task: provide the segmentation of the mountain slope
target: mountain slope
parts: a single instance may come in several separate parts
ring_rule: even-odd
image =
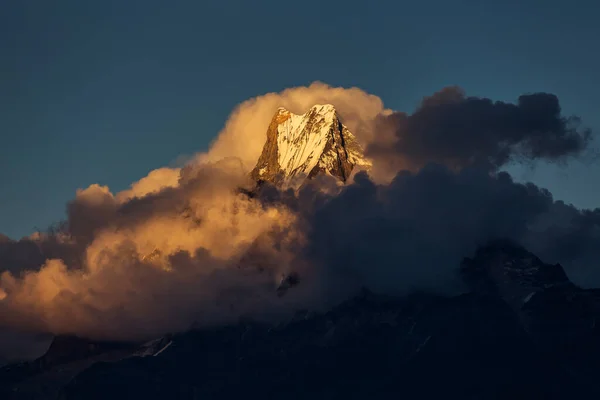
[[[579,390],[569,378],[537,352],[509,308],[497,298],[475,294],[464,295],[451,298],[423,295],[396,298],[378,295],[366,291],[324,314],[300,314],[292,321],[276,326],[248,324],[189,333],[175,337],[173,345],[157,357],[142,359],[128,359],[115,363],[97,364],[74,379],[63,391],[64,400],[81,399],[126,398],[135,393],[147,399],[170,398],[207,398],[232,399],[245,396],[273,398],[283,396],[294,399],[325,398],[439,398],[443,396],[494,399],[517,398],[537,398],[560,399]]]
[[[365,158],[361,147],[354,136],[340,121],[335,109],[332,105],[315,105],[306,113],[302,115],[294,114],[284,108],[279,108],[272,120],[267,131],[267,139],[260,157],[250,176],[256,181],[268,181],[275,184],[284,186],[301,184],[304,179],[313,177],[320,173],[331,175],[344,182],[348,179],[355,166],[369,167],[370,163]]]
[[[469,293],[450,297],[421,294],[399,297],[377,295],[366,290],[325,313],[298,312],[293,320],[275,325],[248,323],[187,332],[146,345],[150,350],[115,349],[114,345],[90,347],[81,341],[64,339],[49,358],[61,364],[47,366],[21,379],[6,399],[30,398],[51,399],[59,390],[61,400],[143,397],[147,399],[180,398],[238,398],[245,395],[302,399],[331,397],[356,398],[432,398],[449,397],[497,399],[514,398],[538,398],[557,399],[597,397],[600,389],[596,378],[600,371],[597,327],[593,324],[598,315],[598,291],[581,289],[571,283],[560,266],[546,264],[524,249],[507,242],[500,242],[481,248],[473,258],[465,260],[461,273],[474,289]],[[86,349],[94,351],[84,360]],[[69,343],[80,349],[72,352]],[[5,369],[4,382],[8,381]]]
[[[127,358],[138,357],[156,356],[171,344],[169,335],[147,343],[94,341],[69,335],[63,335],[55,337],[44,355],[32,361],[8,365],[0,368],[0,399],[55,399],[63,388],[77,375],[97,363],[113,363]]]

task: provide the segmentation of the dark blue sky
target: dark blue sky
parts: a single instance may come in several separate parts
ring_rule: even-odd
[[[368,1],[303,1],[299,2],[231,0],[173,1],[144,0],[60,1],[4,1],[0,6],[0,135],[0,232],[18,238],[64,217],[65,203],[74,196],[75,190],[96,183],[109,185],[113,191],[121,190],[151,170],[172,163],[178,156],[205,150],[237,103],[254,96],[320,80],[333,85],[356,86],[381,97],[389,108],[411,112],[422,97],[449,85],[461,85],[469,95],[485,96],[496,100],[515,101],[521,93],[543,91],[558,94],[566,114],[579,114],[587,126],[600,131],[600,50],[600,7],[595,0],[522,0],[494,1],[490,0]],[[577,163],[566,169],[539,165],[534,171],[515,169],[516,178],[531,180],[550,189],[556,197],[583,207],[600,207],[600,166]]]

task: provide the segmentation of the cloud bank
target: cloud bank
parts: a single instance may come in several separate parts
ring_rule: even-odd
[[[521,242],[548,262],[562,262],[575,282],[589,286],[600,286],[600,275],[595,264],[600,242],[600,210],[581,210],[554,200],[549,192],[534,185],[516,183],[498,168],[516,160],[566,160],[584,153],[592,137],[589,130],[581,129],[576,118],[562,116],[557,97],[549,94],[522,95],[514,105],[466,96],[458,87],[446,88],[425,99],[412,115],[386,109],[381,99],[356,88],[344,89],[317,83],[253,98],[237,106],[207,153],[197,155],[185,168],[159,168],[118,194],[96,183],[79,191],[67,207],[67,220],[49,231],[16,241],[0,236],[0,330],[13,332],[75,334],[96,339],[141,339],[198,326],[232,322],[241,317],[273,319],[300,308],[327,307],[362,286],[387,293],[404,294],[417,289],[451,293],[463,290],[456,273],[460,260],[491,239],[507,237]],[[316,179],[297,192],[265,186],[253,197],[238,189],[252,187],[247,175],[260,155],[270,120],[280,105],[300,114],[316,103],[332,103],[342,119],[367,150],[374,169],[356,174],[353,181],[342,188],[327,178]],[[291,275],[298,284],[281,295]]]

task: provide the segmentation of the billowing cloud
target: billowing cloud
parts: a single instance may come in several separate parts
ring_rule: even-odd
[[[386,143],[372,142],[367,150],[370,155],[393,167],[411,169],[420,168],[431,162],[441,163],[453,168],[460,168],[470,165],[486,166],[495,169],[513,161],[542,159],[555,161],[578,155],[584,151],[592,138],[590,129],[581,128],[579,118],[562,116],[559,99],[555,95],[544,93],[527,94],[519,97],[516,104],[493,101],[487,98],[469,97],[459,87],[448,87],[426,98],[413,114],[398,112],[378,118],[375,130],[393,132],[395,140],[393,147]]]
[[[118,193],[116,197],[119,202],[124,202],[133,198],[140,197],[155,193],[163,189],[178,186],[180,174],[180,170],[177,168],[160,168],[150,172],[147,176],[136,182],[131,185],[130,189]]]
[[[562,261],[570,275],[600,284],[600,274],[592,267],[600,242],[598,211],[582,211],[553,200],[550,193],[531,184],[518,184],[496,168],[517,157],[554,160],[582,153],[590,139],[589,132],[570,125],[575,121],[561,116],[557,99],[547,93],[521,97],[517,104],[494,103],[489,100],[469,98],[456,88],[445,89],[424,100],[415,113],[408,115],[387,110],[380,99],[357,88],[343,89],[319,83],[253,98],[237,107],[207,153],[199,154],[182,169],[160,168],[119,193],[95,184],[79,191],[67,207],[67,220],[53,230],[16,241],[0,236],[0,328],[14,332],[74,334],[100,339],[142,339],[199,325],[230,322],[242,316],[273,318],[302,307],[325,307],[365,285],[377,291],[401,294],[416,290],[455,292],[463,290],[455,272],[461,259],[489,240],[506,236],[524,243],[548,261]],[[334,103],[343,121],[367,149],[373,163],[373,171],[357,173],[347,186],[339,186],[329,176],[316,179],[297,192],[265,186],[252,196],[242,189],[251,187],[248,174],[260,154],[269,122],[280,105],[300,114],[316,103]],[[282,281],[292,274],[297,284],[282,295]]]
[[[0,286],[5,294],[0,307],[3,312],[0,323],[19,329],[58,333],[71,333],[100,338],[143,338],[163,332],[190,328],[191,322],[225,320],[232,314],[244,314],[235,307],[249,308],[252,303],[250,297],[237,301],[233,297],[220,300],[221,291],[250,292],[275,288],[290,257],[285,252],[285,241],[293,237],[280,234],[276,239],[265,235],[270,232],[281,231],[294,221],[294,215],[282,208],[266,208],[235,190],[248,178],[238,169],[232,168],[226,161],[203,166],[190,178],[175,188],[170,188],[122,203],[106,188],[95,185],[79,192],[69,207],[71,239],[78,243],[85,243],[81,256],[81,265],[67,265],[64,259],[46,259],[39,270],[25,271],[18,277],[8,272],[2,274]],[[263,255],[272,259],[271,268],[261,273],[240,269],[239,260],[257,241],[266,249],[274,248],[276,240],[281,249]]]
[[[549,208],[552,200],[549,194],[532,185],[515,184],[505,172],[493,177],[483,171],[468,168],[456,174],[443,166],[431,164],[414,174],[406,171],[397,175],[389,185],[376,185],[364,174],[357,175],[355,184],[343,189],[341,193],[326,203],[315,212],[311,221],[312,239],[309,250],[311,258],[320,260],[325,268],[329,268],[336,280],[355,280],[354,285],[367,285],[374,290],[403,295],[416,289],[444,292],[455,292],[461,290],[461,283],[455,271],[465,255],[472,254],[477,247],[497,238],[521,238],[527,231],[527,223]]]

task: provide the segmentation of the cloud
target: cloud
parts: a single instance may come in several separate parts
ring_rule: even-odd
[[[186,330],[193,324],[226,322],[251,312],[256,316],[277,311],[281,304],[269,306],[275,299],[275,290],[292,257],[286,251],[287,241],[294,241],[294,232],[285,232],[285,228],[294,222],[295,216],[283,207],[266,207],[235,190],[248,179],[236,165],[225,160],[218,163],[204,165],[193,171],[186,170],[179,185],[121,203],[107,188],[95,185],[79,192],[69,207],[68,229],[72,240],[79,246],[81,265],[70,265],[60,258],[47,258],[39,268],[25,270],[19,275],[6,271],[0,276],[0,285],[5,297],[0,303],[0,326],[24,331],[74,334],[103,339],[143,339],[169,331]],[[260,269],[244,268],[240,261],[252,247],[255,254],[271,261]]]
[[[376,185],[364,174],[357,175],[355,184],[347,187],[315,212],[311,219],[311,234],[310,257],[321,261],[324,268],[330,268],[336,280],[354,278],[356,285],[368,284],[372,289],[397,294],[405,294],[415,289],[445,292],[461,291],[461,284],[455,270],[465,255],[472,254],[478,246],[496,238],[520,238],[526,231],[528,221],[548,209],[552,201],[549,194],[532,185],[515,184],[505,172],[492,177],[484,171],[468,169],[455,173],[441,165],[429,165],[416,173],[406,171],[397,175],[389,185]]]
[[[519,97],[516,104],[493,101],[487,98],[469,97],[459,87],[447,87],[429,97],[425,97],[415,112],[411,114],[396,112],[378,119],[375,130],[394,132],[395,144],[373,142],[368,149],[369,156],[385,160],[388,165],[411,169],[420,168],[431,162],[441,163],[455,169],[476,164],[496,169],[512,161],[542,159],[555,161],[578,155],[586,149],[592,137],[590,129],[581,129],[579,118],[562,116],[558,98],[554,95],[545,93],[526,94]]]
[[[561,201],[557,201],[531,225],[528,236],[524,238],[523,242],[525,246],[548,262],[558,262],[565,266],[570,279],[582,287],[593,288],[600,287],[600,266],[598,262],[600,258],[600,207],[593,210],[580,210]]]
[[[117,194],[117,200],[122,203],[133,198],[146,196],[157,192],[164,189],[178,186],[180,174],[180,168],[160,168],[150,172],[147,176],[132,184],[129,190],[123,191]]]
[[[416,290],[455,292],[463,289],[455,271],[461,259],[492,238],[509,237],[525,244],[548,260],[564,262],[570,275],[600,284],[600,275],[590,265],[597,259],[599,211],[582,211],[553,200],[550,193],[534,185],[514,183],[509,175],[496,168],[517,157],[557,160],[583,152],[591,134],[571,127],[573,120],[562,118],[556,97],[544,94],[522,96],[516,105],[466,97],[458,88],[447,88],[426,99],[412,115],[386,110],[381,99],[356,88],[344,89],[316,83],[250,99],[236,108],[208,152],[198,155],[182,168],[159,168],[118,194],[96,183],[78,191],[67,207],[67,220],[53,229],[16,242],[0,236],[0,330],[32,333],[75,334],[96,339],[142,339],[195,326],[231,322],[241,317],[277,318],[298,308],[325,307],[364,285],[374,290],[400,294]],[[266,185],[251,197],[239,188],[251,188],[248,173],[260,155],[269,121],[280,105],[300,114],[316,103],[333,103],[342,120],[366,147],[373,162],[373,170],[356,174],[348,185],[342,187],[331,177],[319,177],[297,192]],[[287,278],[292,273],[299,283],[281,296]]]

